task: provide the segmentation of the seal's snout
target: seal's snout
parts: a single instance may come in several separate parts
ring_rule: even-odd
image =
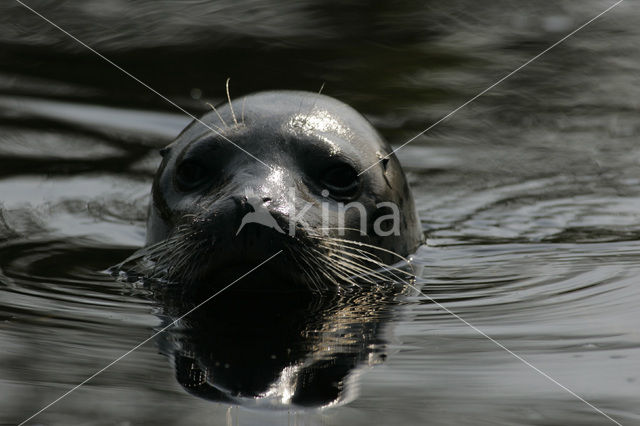
[[[238,195],[232,197],[233,199],[239,207],[239,208],[242,213],[255,212],[264,208],[268,208],[272,200],[272,197],[259,197],[252,195]]]

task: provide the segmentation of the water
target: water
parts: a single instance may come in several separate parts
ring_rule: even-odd
[[[625,426],[640,424],[640,265],[640,167],[638,1],[627,1],[397,153],[410,178],[428,240],[414,258],[421,271],[417,284],[423,292]],[[17,424],[154,333],[172,316],[141,288],[114,280],[102,271],[142,246],[150,182],[159,157],[155,151],[177,135],[189,118],[17,4],[7,0],[0,10],[0,423]],[[256,333],[257,301],[212,301],[211,312],[229,319],[229,330],[220,329],[220,321],[172,332],[148,343],[34,419],[31,424],[377,424],[488,425],[615,424],[430,300],[414,292],[391,300],[328,303],[299,307],[298,334],[281,336],[268,323]],[[601,0],[478,4],[470,1],[383,4],[375,2],[199,2],[41,1],[28,4],[195,114],[224,98],[224,81],[230,75],[232,96],[267,89],[319,90],[350,103],[369,118],[397,146],[612,4]],[[228,368],[267,373],[271,356],[289,345],[295,355],[339,360],[350,371],[349,394],[343,404],[322,410],[269,411],[210,401],[190,395],[174,376],[177,355],[216,354],[238,362]]]

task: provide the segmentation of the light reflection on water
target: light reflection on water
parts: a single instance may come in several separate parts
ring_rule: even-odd
[[[631,0],[398,153],[409,174],[429,242],[415,256],[422,271],[418,284],[426,293],[625,425],[640,424],[640,334],[639,238],[640,220],[638,100],[640,93],[637,10]],[[124,285],[99,272],[119,261],[143,243],[149,184],[158,159],[154,149],[169,141],[187,121],[182,116],[9,1],[0,7],[0,65],[0,345],[0,423],[17,423],[147,337],[160,326],[164,313],[144,290]],[[205,109],[204,100],[222,100],[225,77],[231,75],[234,95],[270,88],[316,90],[326,81],[325,93],[347,101],[368,116],[393,143],[400,144],[609,5],[606,1],[499,3],[483,5],[465,1],[394,8],[306,2],[274,6],[263,2],[174,4],[129,3],[125,19],[116,1],[34,5],[167,95],[195,111]],[[367,334],[384,346],[385,362],[362,362],[357,370],[358,396],[348,404],[318,412],[264,412],[211,403],[188,394],[176,380],[165,348],[149,343],[38,418],[43,424],[202,424],[285,424],[607,424],[604,418],[423,297],[408,294],[374,320],[381,328]],[[254,341],[235,327],[237,346],[250,352]],[[195,87],[203,93],[203,100],[189,97]]]

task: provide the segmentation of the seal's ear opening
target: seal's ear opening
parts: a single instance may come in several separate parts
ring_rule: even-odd
[[[388,163],[389,163],[389,156],[394,152],[386,154],[380,151],[377,151],[376,154],[382,166],[384,171],[386,172]]]
[[[168,153],[169,153],[170,149],[169,147],[165,147],[165,148],[159,150],[159,153],[163,159]]]
[[[388,163],[389,163],[389,157],[387,156],[381,160],[383,168],[386,171]]]

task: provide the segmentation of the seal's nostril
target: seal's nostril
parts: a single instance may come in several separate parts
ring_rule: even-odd
[[[261,200],[266,203],[267,202],[271,201],[271,198],[269,197],[265,197]]]

